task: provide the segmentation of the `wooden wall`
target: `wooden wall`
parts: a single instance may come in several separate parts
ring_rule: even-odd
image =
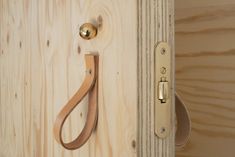
[[[0,84],[1,88],[0,95],[0,157],[137,157],[164,157],[174,157],[174,105],[172,105],[172,131],[167,139],[159,139],[154,133],[154,45],[160,41],[168,42],[174,55],[174,0],[43,0],[0,0]],[[84,55],[89,52],[98,53],[100,57],[99,70],[99,111],[98,124],[96,130],[89,141],[81,149],[73,151],[66,150],[56,143],[53,137],[52,130],[54,121],[57,114],[62,107],[81,85],[85,74]],[[75,138],[81,130],[85,122],[87,97],[72,114],[68,120],[63,131],[66,141]],[[91,22],[98,26],[98,35],[94,40],[84,41],[79,36],[79,26],[86,22]],[[174,86],[171,93],[174,94]]]
[[[137,46],[136,26],[132,24],[137,22],[136,1],[132,0],[128,1],[124,0],[118,1],[99,0],[0,0],[0,23],[1,27],[0,58],[0,84],[1,88],[0,107],[0,157],[136,157],[137,119]],[[53,125],[56,115],[61,108],[76,91],[80,86],[85,75],[84,54],[91,52],[99,53],[100,59],[99,82],[99,119],[97,128],[88,143],[78,150],[72,151],[66,150],[56,143],[53,137]],[[86,109],[87,97],[80,106],[72,113],[71,117],[67,122],[64,130],[66,141],[76,137],[84,125],[86,117]],[[95,40],[85,41],[79,37],[79,26],[86,22],[92,22],[99,26],[99,33]]]
[[[235,157],[235,92],[235,0],[175,0],[175,11],[176,17],[175,21],[176,27],[176,89],[189,108],[192,122],[192,133],[188,145],[182,150],[177,152],[177,157]]]

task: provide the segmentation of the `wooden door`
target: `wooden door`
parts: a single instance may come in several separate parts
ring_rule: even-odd
[[[235,157],[235,151],[234,146],[235,144],[235,116],[234,112],[235,106],[234,100],[235,92],[235,86],[234,82],[235,78],[235,51],[234,38],[235,34],[234,30],[235,22],[235,0],[176,0],[176,23],[176,90],[180,95],[187,105],[191,116],[192,126],[191,136],[189,142],[184,149],[176,153],[178,157]]]
[[[168,42],[174,54],[174,25],[173,0],[152,0],[148,1],[136,0],[72,0],[68,1],[62,0],[0,0],[0,34],[1,38],[0,49],[0,83],[1,87],[0,108],[0,157],[107,157],[132,157],[141,156],[174,157],[174,124],[172,115],[172,131],[167,139],[159,139],[154,133],[154,57],[154,45],[160,41]],[[98,125],[88,142],[80,149],[72,151],[65,149],[54,141],[52,128],[57,114],[63,106],[79,88],[85,75],[84,55],[88,53],[95,53],[99,55],[99,108]],[[80,132],[86,120],[87,105],[87,97],[72,113],[66,123],[63,131],[66,141],[74,139]],[[86,22],[92,23],[98,27],[98,34],[93,40],[83,40],[79,35],[79,27]],[[174,116],[174,104],[171,111]]]

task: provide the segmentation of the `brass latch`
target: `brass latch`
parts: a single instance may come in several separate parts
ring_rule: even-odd
[[[161,77],[161,79],[158,85],[158,98],[161,102],[162,103],[166,103],[166,102],[168,98],[169,94],[168,91],[169,93],[168,87],[169,89],[168,84],[167,80],[166,82],[166,77]]]
[[[173,91],[172,92],[171,75],[171,52],[169,47],[167,43],[163,42],[161,42],[156,45],[155,50],[155,61],[154,59],[155,65],[155,114],[154,112],[155,118],[155,134],[160,138],[165,138],[168,136],[171,129],[171,111],[172,101],[171,99]]]

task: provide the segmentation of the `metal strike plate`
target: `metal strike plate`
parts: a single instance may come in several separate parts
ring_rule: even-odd
[[[171,107],[172,102],[171,97],[172,97],[171,78],[171,53],[170,48],[168,44],[164,42],[161,42],[156,45],[155,50],[155,61],[154,59],[155,65],[155,114],[154,112],[155,120],[155,134],[160,138],[165,138],[168,136],[171,129]]]

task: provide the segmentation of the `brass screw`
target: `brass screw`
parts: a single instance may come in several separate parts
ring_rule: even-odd
[[[87,74],[91,75],[92,74],[92,70],[91,69],[87,69],[86,71],[86,75]]]
[[[165,74],[166,72],[166,68],[165,67],[161,67],[160,72],[161,70],[161,74]]]
[[[164,48],[161,49],[161,54],[164,55],[165,55],[166,51],[166,49]]]
[[[89,23],[87,23],[83,24],[80,28],[79,33],[82,38],[86,40],[89,40],[94,38],[97,34],[97,29],[93,24]]]
[[[161,127],[160,132],[163,133],[167,130],[166,129],[165,127]]]

